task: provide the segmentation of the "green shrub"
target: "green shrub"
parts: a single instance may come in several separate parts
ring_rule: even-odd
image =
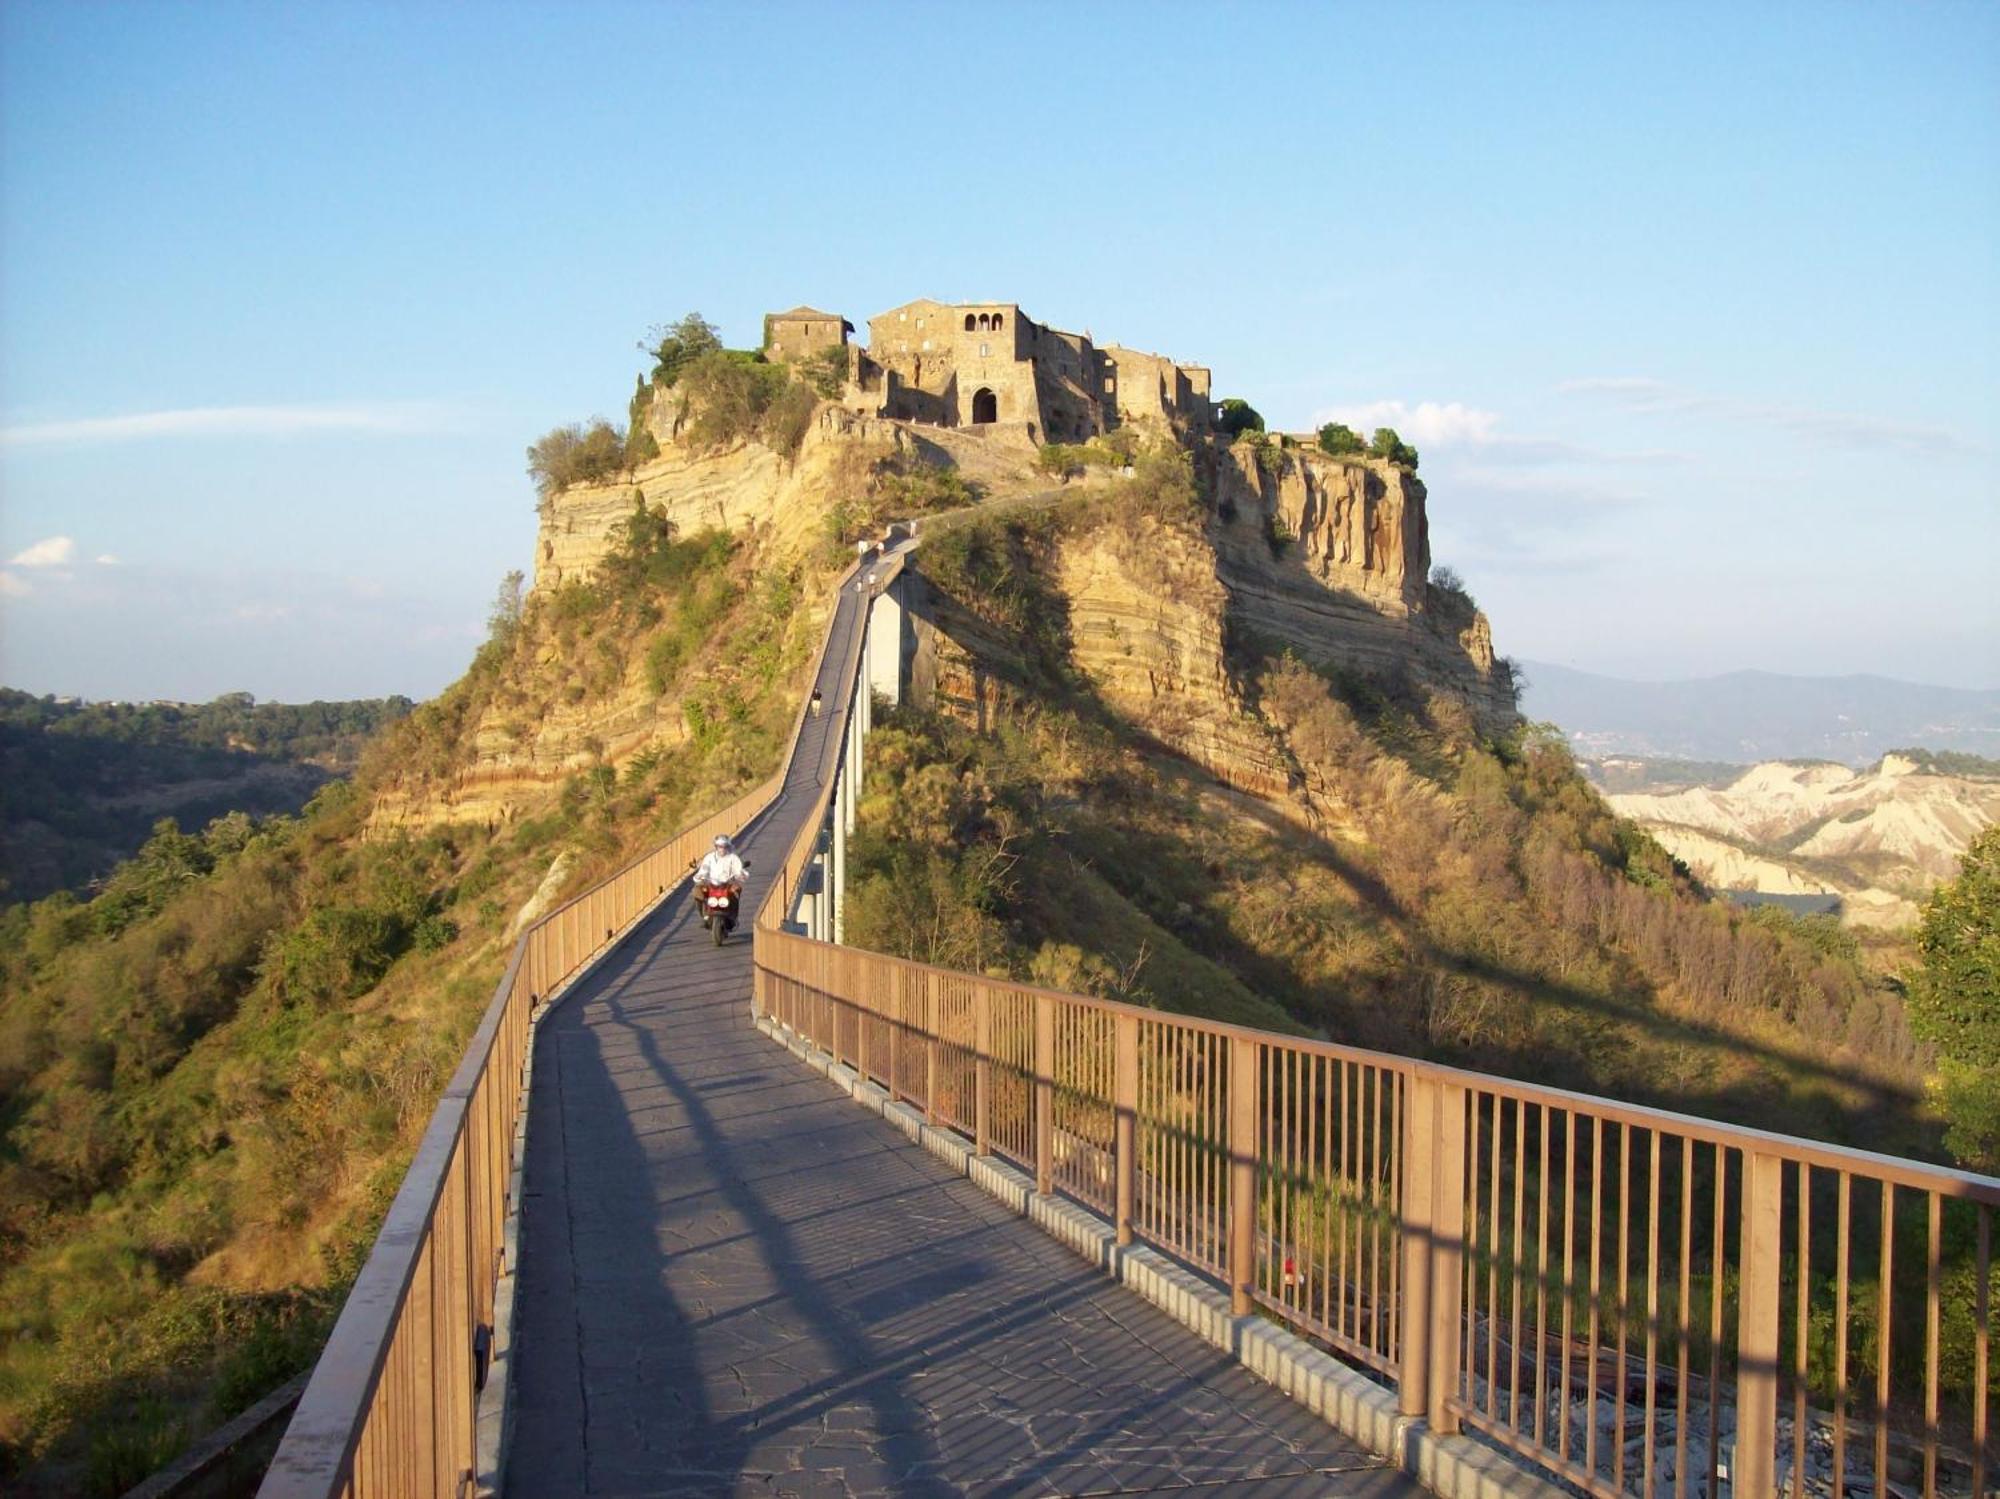
[[[1263,475],[1273,475],[1278,472],[1282,462],[1281,452],[1276,444],[1261,430],[1252,430],[1244,434],[1239,440],[1239,445],[1247,448],[1256,470]]]
[[[675,385],[688,365],[722,348],[719,330],[696,312],[690,312],[673,324],[656,326],[638,347],[653,357],[652,384],[663,391]]]
[[[594,418],[589,425],[571,424],[553,429],[527,449],[528,471],[544,501],[565,488],[578,484],[604,482],[627,469],[626,433],[601,418]]]
[[[1950,1125],[1946,1143],[1965,1165],[1985,1173],[2000,1169],[2000,828],[1988,828],[1975,839],[1963,857],[1958,877],[1934,891],[1925,905],[1917,939],[1920,966],[1908,979],[1910,1021],[1918,1037],[1937,1047],[1936,1095]]]
[[[808,384],[790,380],[772,399],[759,421],[759,434],[766,445],[789,461],[795,461],[817,412],[819,399]]]
[[[1333,456],[1357,456],[1365,453],[1367,445],[1359,433],[1342,423],[1330,422],[1318,429],[1317,440],[1321,451]]]
[[[645,376],[641,375],[637,379],[635,392],[629,404],[625,453],[626,467],[631,468],[658,458],[660,451],[658,442],[651,431],[648,420],[654,393],[653,387]]]
[[[846,382],[849,364],[849,351],[846,345],[837,344],[825,347],[799,363],[799,375],[821,399],[837,400]]]
[[[1266,516],[1266,535],[1267,543],[1274,558],[1282,558],[1296,540],[1296,535],[1282,517],[1274,510]]]
[[[1036,458],[1036,466],[1039,472],[1064,481],[1080,475],[1085,471],[1080,447],[1059,443],[1049,443],[1042,446]]]
[[[1382,427],[1375,430],[1368,450],[1370,455],[1413,470],[1417,470],[1419,461],[1417,450],[1404,442],[1392,428]]]
[[[1262,432],[1265,428],[1264,419],[1249,403],[1239,398],[1232,397],[1222,400],[1216,422],[1217,428],[1233,439],[1248,430]]]
[[[757,436],[764,416],[789,380],[785,367],[764,362],[759,354],[715,349],[685,365],[680,378],[689,398],[691,415],[687,427],[688,441],[698,450],[716,451]]]

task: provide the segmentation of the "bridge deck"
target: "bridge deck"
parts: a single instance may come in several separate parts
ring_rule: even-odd
[[[534,1075],[523,1223],[516,1401],[507,1490],[526,1499],[573,1494],[1123,1494],[1192,1488],[1257,1496],[1341,1493],[1403,1499],[1415,1486],[999,1204],[755,1033],[748,1024],[748,933],[716,951],[678,896],[543,1024]],[[833,714],[811,726],[789,796],[744,842],[761,870],[775,869],[808,804]]]

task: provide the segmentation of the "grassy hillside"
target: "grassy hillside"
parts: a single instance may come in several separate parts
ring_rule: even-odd
[[[138,849],[164,817],[194,828],[234,810],[258,816],[297,812],[324,782],[352,771],[366,741],[412,709],[408,698],[298,704],[258,703],[247,693],[230,693],[202,705],[62,702],[0,687],[0,782],[8,788],[0,803],[0,902],[30,900],[103,877]]]
[[[0,914],[0,1472],[25,1493],[117,1494],[189,1440],[310,1362],[397,1186],[417,1137],[504,965],[514,913],[556,867],[567,892],[775,769],[815,635],[803,598],[825,592],[811,563],[779,563],[718,532],[682,538],[639,515],[597,578],[496,613],[492,635],[461,682],[388,729],[368,750],[353,782],[329,785],[296,817],[224,816],[195,834],[164,828],[89,901],[62,894]],[[637,679],[680,727],[614,766],[601,757],[552,788],[539,810],[498,829],[443,820],[420,834],[368,835],[368,814],[381,787],[446,786],[473,761],[477,729],[492,713],[538,716],[549,703],[622,702]]]

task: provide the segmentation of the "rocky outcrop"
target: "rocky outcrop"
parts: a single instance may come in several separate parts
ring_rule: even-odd
[[[1494,655],[1487,619],[1456,596],[1430,587],[1426,491],[1413,472],[1377,460],[1332,458],[1298,447],[1272,450],[1273,465],[1260,468],[1246,443],[1215,451],[1211,461],[1215,501],[1214,537],[1219,576],[1229,592],[1233,620],[1254,634],[1292,647],[1308,658],[1373,678],[1438,687],[1463,697],[1488,730],[1504,729],[1515,717],[1512,677],[1507,664]]]
[[[533,582],[538,591],[587,577],[608,552],[614,531],[641,501],[685,534],[712,527],[752,536],[778,554],[795,555],[822,537],[828,506],[841,491],[859,486],[874,463],[918,456],[920,443],[905,424],[857,416],[833,406],[821,406],[793,462],[756,441],[745,441],[717,452],[697,451],[676,440],[684,421],[678,404],[655,402],[655,430],[662,435],[661,455],[628,477],[607,484],[574,486],[542,503]]]
[[[1142,516],[1128,525],[1110,525],[1063,541],[1054,560],[1055,579],[1068,605],[1072,662],[1106,701],[1144,733],[1202,765],[1231,785],[1275,795],[1286,787],[1286,774],[1273,741],[1246,707],[1229,672],[1224,646],[1231,597],[1218,573],[1216,553],[1200,533]]]

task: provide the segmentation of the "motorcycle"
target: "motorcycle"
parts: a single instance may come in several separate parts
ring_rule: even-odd
[[[739,893],[729,885],[711,885],[703,883],[696,886],[696,895],[702,914],[703,925],[710,931],[714,945],[719,946],[736,925],[740,902]]]

